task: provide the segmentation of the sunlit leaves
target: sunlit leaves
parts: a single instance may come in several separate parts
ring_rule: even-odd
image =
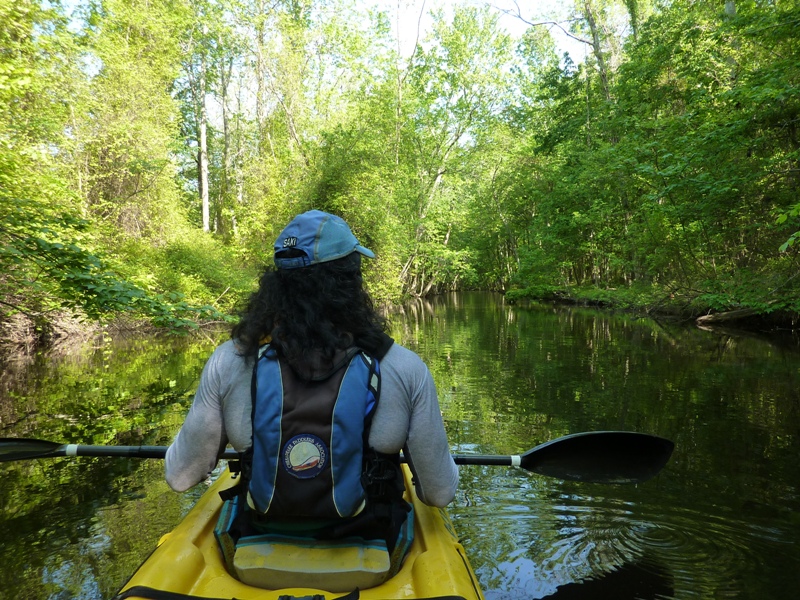
[[[790,218],[790,207],[796,204],[796,168],[798,153],[794,124],[800,111],[794,91],[800,79],[796,58],[797,30],[787,25],[798,20],[796,3],[786,2],[775,10],[737,2],[737,16],[707,5],[678,1],[639,23],[636,39],[628,40],[626,58],[612,81],[613,104],[603,104],[582,71],[539,77],[539,96],[545,99],[536,110],[518,114],[521,124],[545,142],[532,151],[534,165],[538,151],[546,151],[556,159],[542,174],[538,169],[524,189],[540,187],[537,218],[531,222],[532,239],[548,239],[546,253],[568,258],[560,270],[567,285],[615,286],[637,282],[652,283],[704,301],[717,310],[745,305],[762,310],[797,307],[796,256],[778,256],[778,249],[790,250],[796,237],[775,227],[777,214]],[[530,271],[538,262],[523,265],[520,274]],[[535,276],[521,277],[521,284],[535,282]],[[770,295],[774,289],[781,289],[781,298]]]
[[[461,6],[432,14],[432,26],[411,54],[402,54],[390,28],[392,11],[364,13],[349,1],[268,2],[261,0],[134,1],[108,0],[65,6],[0,0],[3,46],[0,62],[0,190],[4,199],[0,283],[8,311],[43,316],[68,307],[94,319],[128,311],[183,325],[197,316],[188,306],[213,305],[229,312],[254,284],[254,270],[269,262],[269,248],[282,223],[312,206],[341,214],[380,258],[364,267],[368,284],[380,302],[467,286],[553,290],[560,287],[654,285],[700,297],[757,303],[757,291],[780,289],[788,307],[798,298],[796,216],[798,95],[797,2],[736,3],[736,14],[715,5],[680,0],[657,8],[650,2],[589,1],[572,4],[573,23],[563,26],[588,45],[580,64],[558,56],[547,28],[534,26],[521,38],[516,54],[493,9]],[[200,179],[198,101],[206,105],[208,179]],[[197,235],[204,192],[210,200],[209,235]],[[741,272],[752,278],[749,292],[736,284]],[[204,89],[192,90],[192,79],[203,71]]]

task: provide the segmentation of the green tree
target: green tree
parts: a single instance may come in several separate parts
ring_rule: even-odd
[[[707,307],[721,309],[746,305],[762,312],[796,305],[796,254],[779,255],[777,249],[788,235],[775,226],[775,216],[787,222],[792,212],[796,172],[797,144],[793,126],[798,107],[789,91],[796,86],[796,2],[786,2],[773,11],[751,4],[740,4],[736,12],[702,4],[678,2],[637,23],[637,36],[629,39],[621,65],[609,82],[609,94],[591,93],[595,84],[602,93],[603,82],[580,77],[587,64],[572,72],[553,69],[532,79],[536,110],[520,113],[518,123],[541,134],[532,134],[528,157],[542,167],[534,172],[536,179],[521,177],[521,190],[540,190],[536,216],[531,221],[530,240],[546,239],[550,252],[523,253],[542,264],[557,255],[564,285],[614,286],[636,282],[658,285]]]
[[[471,158],[491,146],[491,129],[511,97],[505,81],[512,62],[511,40],[498,26],[497,15],[487,10],[457,7],[449,24],[441,13],[436,14],[431,37],[418,49],[410,69],[405,101],[400,113],[408,120],[403,125],[402,160],[408,162],[415,181],[398,208],[409,220],[407,234],[412,245],[405,258],[401,274],[406,292],[417,296],[457,286],[460,279],[473,280],[468,271],[467,248],[451,247],[452,231],[465,219],[468,209],[465,183],[475,174],[470,171]]]

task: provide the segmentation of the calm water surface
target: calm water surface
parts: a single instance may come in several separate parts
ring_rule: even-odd
[[[572,432],[615,429],[634,430],[665,436],[677,444],[672,460],[657,478],[634,487],[565,482],[503,467],[462,467],[460,490],[449,510],[489,600],[532,598],[796,598],[800,582],[800,354],[795,347],[764,338],[659,323],[600,311],[547,306],[507,306],[498,295],[464,293],[412,305],[394,319],[393,336],[422,355],[434,374],[453,451],[510,454]],[[204,490],[204,483],[183,495],[171,493],[163,482],[160,461],[64,458],[2,464],[0,494],[0,599],[98,599],[109,598]],[[181,424],[207,355],[227,334],[188,339],[106,340],[60,360],[40,357],[30,365],[6,365],[0,379],[0,437],[38,437],[61,442],[108,444],[167,444]]]

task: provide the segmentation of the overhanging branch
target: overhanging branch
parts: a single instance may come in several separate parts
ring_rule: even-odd
[[[575,35],[566,29],[564,27],[560,22],[549,20],[545,21],[531,22],[522,16],[518,3],[514,0],[514,4],[516,11],[496,6],[494,8],[508,15],[516,18],[528,25],[532,27],[541,26],[553,26],[557,27],[566,35],[570,38],[587,45],[592,45],[592,42],[588,40]],[[571,22],[579,19],[570,19],[565,22]]]

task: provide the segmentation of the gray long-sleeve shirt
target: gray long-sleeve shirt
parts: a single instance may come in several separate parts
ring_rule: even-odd
[[[446,506],[454,497],[458,481],[457,468],[450,454],[434,383],[428,367],[413,351],[394,343],[380,363],[381,377],[381,396],[371,427],[369,442],[378,452],[395,453],[403,449],[414,474],[417,495],[428,505]],[[205,365],[197,392],[185,422],[166,454],[166,480],[174,491],[183,491],[204,480],[217,463],[217,456],[228,443],[241,452],[251,445],[251,390],[252,364],[239,355],[233,341],[227,341],[218,347]]]

